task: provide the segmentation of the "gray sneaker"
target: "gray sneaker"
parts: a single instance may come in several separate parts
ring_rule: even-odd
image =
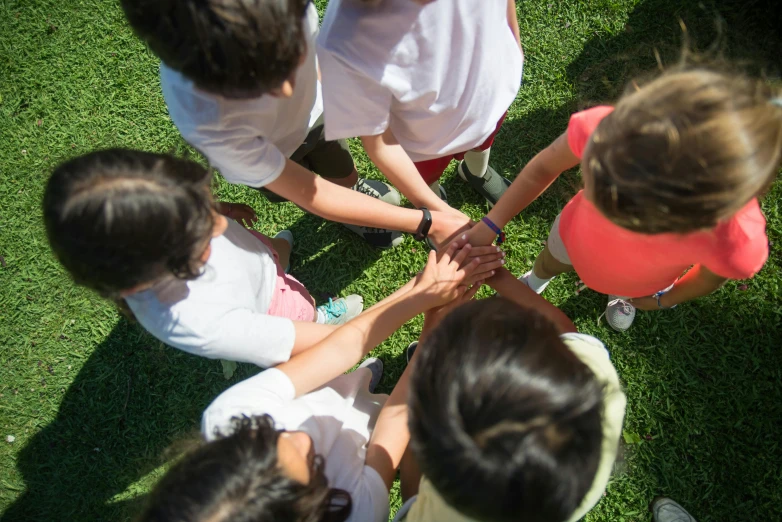
[[[363,298],[355,293],[344,298],[339,298],[335,300],[330,298],[328,303],[317,307],[318,321],[325,324],[336,325],[340,325],[344,324],[361,313],[363,309]]]
[[[614,330],[621,332],[628,330],[632,324],[636,315],[636,310],[634,306],[626,300],[614,295],[608,295],[609,302],[606,309],[601,318],[605,316],[608,323]]]
[[[385,229],[347,224],[343,224],[346,228],[359,235],[369,244],[376,248],[386,249],[396,247],[404,241],[402,232]]]
[[[459,177],[470,184],[470,186],[480,194],[488,201],[490,208],[494,206],[510,185],[510,181],[503,177],[488,165],[486,173],[482,176],[477,176],[470,172],[464,160],[458,164],[457,170]]]
[[[401,232],[387,229],[361,226],[349,224],[343,224],[346,228],[359,235],[373,247],[385,249],[397,246],[403,242],[404,238]],[[401,198],[398,192],[394,188],[387,184],[380,181],[359,178],[357,182],[351,189],[361,193],[380,200],[392,205],[397,206],[401,205]]]
[[[365,368],[369,369],[372,375],[368,387],[370,393],[374,393],[377,386],[382,378],[384,366],[381,359],[374,357],[370,357],[363,361],[358,368]]]
[[[658,497],[652,503],[651,508],[654,522],[696,522],[696,519],[689,514],[683,507],[676,502],[666,497]]]
[[[398,192],[391,186],[381,181],[361,178],[358,178],[358,182],[351,189],[356,191],[395,206],[399,206],[401,203],[401,198]]]

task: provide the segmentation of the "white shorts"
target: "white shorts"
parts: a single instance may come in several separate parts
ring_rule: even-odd
[[[553,224],[548,237],[546,245],[547,245],[549,251],[556,260],[563,264],[572,265],[572,264],[560,234],[560,223],[561,213],[557,215],[557,216]]]

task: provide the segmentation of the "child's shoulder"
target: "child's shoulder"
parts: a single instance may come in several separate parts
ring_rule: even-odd
[[[613,106],[601,105],[584,110],[572,114],[569,120],[567,131],[568,142],[573,153],[580,159],[591,135],[602,120],[615,109]]]

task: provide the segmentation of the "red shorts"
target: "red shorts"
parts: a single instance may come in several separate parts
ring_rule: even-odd
[[[456,153],[433,159],[414,163],[425,182],[430,185],[439,179],[453,158],[461,161],[464,157],[465,152]],[[485,141],[481,145],[470,150],[485,150],[491,147],[497,134],[498,133],[507,114],[507,112],[502,115],[498,122],[495,129]]]

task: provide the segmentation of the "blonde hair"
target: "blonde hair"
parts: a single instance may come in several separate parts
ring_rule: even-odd
[[[735,213],[767,189],[774,180],[782,159],[782,104],[775,89],[763,81],[706,67],[680,68],[665,73],[644,86],[633,83],[616,105],[615,110],[600,122],[585,151],[585,164],[592,182],[590,196],[598,209],[611,221],[629,230],[650,234],[670,232],[681,233],[712,228]]]

